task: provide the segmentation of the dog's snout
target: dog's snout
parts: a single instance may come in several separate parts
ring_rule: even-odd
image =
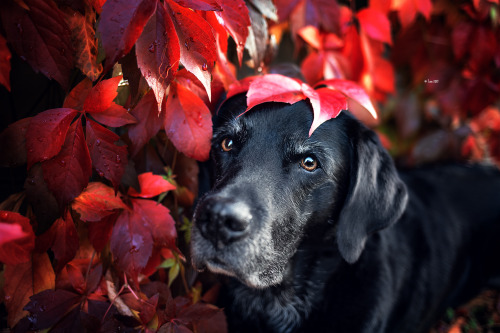
[[[198,227],[203,237],[211,241],[215,246],[219,248],[223,245],[227,245],[246,236],[249,230],[249,226],[252,216],[248,205],[240,201],[235,201],[231,199],[214,197],[216,198],[207,198],[203,204],[201,211],[196,221]]]

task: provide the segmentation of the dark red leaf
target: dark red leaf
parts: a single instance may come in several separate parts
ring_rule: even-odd
[[[117,209],[126,209],[127,207],[118,195],[115,195],[115,191],[111,188],[100,182],[94,182],[89,184],[85,190],[72,202],[72,209],[80,214],[80,219],[84,221],[91,221],[96,222],[113,213]]]
[[[465,55],[470,48],[471,38],[473,36],[474,28],[472,24],[468,22],[458,22],[454,27],[452,33],[452,41],[453,51],[456,59],[461,60]]]
[[[56,261],[57,259],[56,272],[63,268],[66,264],[74,258],[79,247],[79,240],[77,231],[70,213],[68,212],[64,218],[60,218],[55,221],[49,232],[53,234],[54,242],[51,247],[54,254]]]
[[[11,62],[10,64],[11,55],[10,51],[7,46],[6,39],[0,35],[0,82],[9,92],[11,88],[10,85],[10,80]]]
[[[9,127],[0,133],[0,142],[7,142],[10,144],[4,144],[0,145],[0,165],[6,167],[20,166],[27,162],[26,143],[26,133],[30,123],[31,117],[20,120],[14,123],[9,125]]]
[[[101,36],[102,43],[107,57],[104,71],[107,72],[114,64],[118,60],[130,51],[141,34],[145,25],[153,14],[156,8],[157,0],[107,0],[102,8],[98,30]]]
[[[28,314],[23,308],[29,301],[29,297],[33,295],[48,289],[53,289],[55,285],[55,276],[50,259],[46,253],[39,254],[34,252],[29,262],[16,265],[5,265],[4,276],[5,286],[4,284],[5,304],[8,314],[8,325],[12,328],[24,317]]]
[[[24,0],[25,4],[29,7],[29,10],[25,10],[13,2],[3,2],[0,12],[2,22],[8,39],[16,53],[23,59],[27,61],[36,72],[41,72],[50,79],[54,79],[65,88],[68,88],[68,83],[70,72],[73,67],[73,55],[69,29],[66,24],[63,14],[53,1],[39,0]]]
[[[212,110],[217,106],[223,93],[226,93],[222,83],[218,78],[216,72],[211,83],[212,100],[210,100],[204,87],[198,79],[190,71],[189,73],[186,69],[182,69],[177,72],[175,79],[176,82],[191,91],[195,93],[198,97],[202,99],[209,109]],[[231,81],[232,82],[236,81],[233,75]]]
[[[113,103],[109,108],[102,112],[96,113],[92,113],[92,117],[96,120],[105,125],[112,127],[120,127],[128,124],[132,124],[136,122],[136,119],[130,114],[129,114],[127,110],[121,106]]]
[[[97,80],[102,71],[102,64],[97,62],[98,46],[97,40],[95,37],[95,29],[96,15],[94,11],[88,8],[85,11],[82,15],[80,12],[68,10],[66,12],[65,18],[71,32],[71,36],[75,50],[76,60],[76,66],[89,78],[93,81]]]
[[[118,135],[103,127],[97,123],[91,120],[88,120],[86,129],[87,141],[89,148],[93,166],[100,176],[104,177],[112,182],[113,186],[117,189],[119,185],[127,164],[128,163],[126,146],[119,146],[115,144],[119,139]]]
[[[171,0],[165,2],[167,14],[170,14],[176,29],[180,44],[180,50],[181,62],[187,70],[194,74],[202,83],[206,90],[209,96],[211,96],[211,74],[217,59],[216,46],[216,41],[211,26],[197,13],[189,9],[180,6]]]
[[[110,79],[100,81],[99,83],[92,88],[85,99],[83,107],[84,111],[92,114],[104,112],[113,105],[114,105],[113,101],[116,97],[118,93],[117,94],[118,83],[122,80],[122,76],[117,76]]]
[[[361,28],[366,32],[368,36],[376,40],[390,44],[392,44],[391,32],[390,27],[390,23],[388,17],[382,12],[372,8],[365,8],[358,12],[356,15],[359,21]]]
[[[0,233],[0,262],[11,265],[20,264],[29,261],[31,257],[31,253],[35,246],[35,236],[32,228],[29,219],[17,213],[5,211],[0,211],[0,226],[3,232]]]
[[[151,198],[168,191],[177,189],[176,187],[159,175],[155,175],[151,172],[139,174],[138,178],[141,189],[141,191],[139,194],[134,188],[130,187],[128,193],[131,196],[145,198]]]
[[[171,85],[171,90],[167,100],[165,120],[165,130],[169,138],[173,143],[177,149],[189,157],[202,161],[208,159],[210,148],[210,142],[212,135],[212,123],[210,111],[200,98],[193,93],[182,86],[175,83]]]
[[[59,108],[45,111],[33,117],[28,127],[26,134],[26,142],[28,169],[35,163],[47,160],[57,155],[61,150],[63,145],[67,139],[67,133],[72,121],[78,113],[77,111],[69,108]]]
[[[163,111],[158,115],[158,107],[153,90],[151,90],[143,97],[130,113],[137,119],[137,123],[133,124],[129,127],[128,135],[131,141],[132,149],[131,156],[135,156],[146,143],[155,135],[156,135],[163,125],[165,112]]]
[[[296,34],[302,27],[309,26],[320,27],[329,32],[338,33],[340,29],[339,25],[340,19],[340,8],[337,2],[326,0],[303,0],[298,2],[296,6],[292,11],[290,15],[290,20],[292,31]],[[279,0],[275,2],[278,9],[278,14],[280,15],[281,8],[288,6],[287,2],[284,0]]]
[[[157,113],[161,112],[161,107],[165,93],[165,91],[173,79],[178,67],[180,58],[180,50],[179,41],[171,17],[166,13],[163,5],[158,1],[156,13],[150,19],[136,43],[136,53],[138,66],[149,85],[153,89],[157,102]]]
[[[74,109],[79,111],[83,111],[84,107],[84,103],[88,95],[92,89],[92,82],[88,78],[84,78],[78,85],[76,85],[66,97],[64,101],[63,108],[69,108]]]
[[[110,240],[114,224],[119,214],[115,213],[104,217],[101,221],[95,222],[88,224],[89,232],[89,240],[92,245],[97,252],[101,252]]]
[[[221,6],[217,0],[172,0],[174,1],[178,4],[184,7],[194,9],[192,10],[211,11],[220,11],[222,10]]]
[[[84,294],[85,293],[86,285],[85,277],[83,275],[79,267],[76,266],[71,263],[69,263],[65,266],[66,272],[67,270],[68,277],[73,289],[80,294]]]
[[[156,314],[157,306],[158,304],[159,294],[156,294],[146,301],[145,300],[142,304],[141,312],[140,310],[139,316],[143,324],[146,324],[150,322]]]
[[[42,163],[43,175],[48,188],[53,193],[61,208],[71,202],[74,198],[78,196],[88,184],[92,171],[92,164],[85,140],[81,122],[81,118],[69,128],[68,134],[59,154],[53,158]],[[27,145],[29,155],[29,145]]]
[[[223,25],[235,41],[237,47],[238,59],[241,66],[245,45],[249,32],[248,28],[251,24],[249,15],[249,11],[244,0],[237,0],[233,1],[221,1],[222,11],[214,13],[220,18]],[[267,38],[263,41],[266,42]],[[267,24],[265,24],[266,28]]]
[[[125,210],[119,216],[114,226],[111,237],[111,251],[117,263],[118,267],[129,275],[136,283],[138,275],[146,265],[153,249],[153,238],[151,234],[151,230],[143,224],[142,217],[133,210]]]
[[[81,296],[65,290],[60,289],[58,290],[46,290],[34,295],[30,297],[31,301],[26,305],[24,309],[30,312],[29,318],[33,329],[38,330],[49,328],[59,321],[78,304],[81,302]]]
[[[155,246],[160,247],[164,247],[175,248],[175,241],[177,234],[175,227],[175,222],[171,216],[168,208],[151,200],[132,199],[134,212],[137,219],[140,219],[141,223],[148,228],[154,241]]]

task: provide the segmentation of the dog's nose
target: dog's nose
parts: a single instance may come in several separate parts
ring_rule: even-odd
[[[249,230],[249,224],[252,218],[249,206],[242,202],[227,198],[213,197],[215,198],[206,198],[203,203],[197,219],[196,223],[203,237],[211,241],[215,246],[219,248],[224,245],[227,245],[246,236]]]

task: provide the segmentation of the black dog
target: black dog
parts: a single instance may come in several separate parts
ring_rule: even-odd
[[[201,199],[196,209],[192,243],[193,262],[196,267],[232,277],[224,292],[225,307],[231,332],[369,332],[427,332],[448,306],[458,305],[478,293],[491,278],[500,276],[500,172],[492,168],[473,166],[445,166],[398,173],[390,157],[380,144],[377,135],[346,113],[324,123],[309,138],[308,133],[312,120],[312,111],[306,101],[293,104],[271,103],[263,104],[238,117],[245,110],[245,98],[240,95],[226,101],[214,123],[212,154],[216,175],[214,188]]]

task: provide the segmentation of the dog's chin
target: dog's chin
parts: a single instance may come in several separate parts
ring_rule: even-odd
[[[241,268],[235,268],[228,265],[217,259],[211,259],[201,263],[199,262],[193,262],[196,269],[200,271],[207,269],[212,273],[224,275],[230,277],[235,278],[250,288],[259,289],[263,289],[282,283],[284,275],[282,271],[279,271],[274,268],[270,270],[253,272],[247,272]]]

